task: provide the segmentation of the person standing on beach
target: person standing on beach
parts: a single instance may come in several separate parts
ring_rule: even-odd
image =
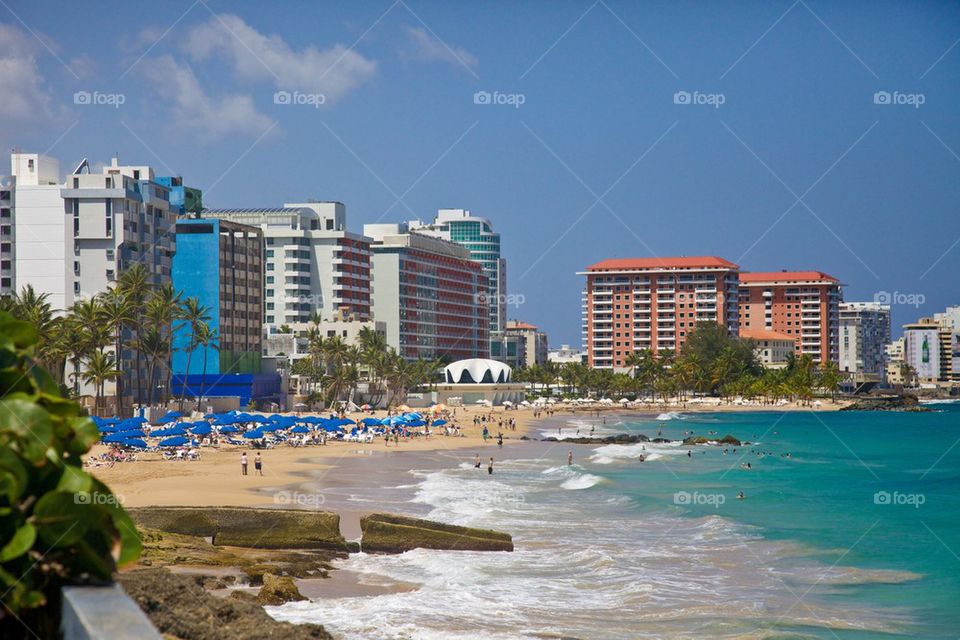
[[[262,469],[262,461],[261,454],[258,452],[255,457],[254,463],[256,475],[263,476]]]
[[[492,457],[491,456],[488,465],[488,475],[493,475],[494,458]]]
[[[247,456],[244,451],[241,456],[241,465],[242,475],[244,476],[248,475],[248,463]]]
[[[474,465],[475,469],[480,469],[481,467],[481,459],[478,453],[475,456],[475,461]]]

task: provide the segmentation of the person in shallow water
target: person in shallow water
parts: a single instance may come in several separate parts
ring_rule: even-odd
[[[481,459],[478,453],[475,456],[474,466],[477,470],[481,468]]]
[[[572,450],[569,450],[568,453],[567,458],[567,462],[568,466],[572,466],[573,462],[573,455]]]
[[[489,463],[488,466],[488,474],[491,475],[493,474],[494,457],[490,457]]]

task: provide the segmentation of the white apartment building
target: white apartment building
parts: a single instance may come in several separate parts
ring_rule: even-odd
[[[148,166],[121,166],[116,158],[98,174],[93,174],[85,159],[61,182],[58,160],[40,154],[15,152],[11,156],[11,175],[0,180],[0,266],[0,295],[9,295],[31,284],[38,293],[48,294],[48,301],[56,311],[68,310],[77,300],[86,299],[106,290],[127,266],[142,263],[152,275],[153,285],[170,284],[172,257],[176,250],[174,230],[175,214],[170,212],[168,188],[154,182],[154,171]],[[125,389],[133,391],[131,379],[134,366],[129,354],[123,354],[121,368],[126,374]],[[113,395],[113,383],[108,383],[104,393]]]
[[[873,380],[882,382],[886,377],[886,349],[891,337],[891,313],[890,306],[874,302],[841,302],[839,306],[839,370],[853,374],[855,381]]]
[[[307,322],[314,311],[328,316],[344,307],[362,320],[368,320],[371,314],[370,289],[370,239],[347,231],[345,207],[341,202],[311,202],[289,203],[279,208],[227,209],[204,209],[202,217],[225,219],[262,228],[266,244],[264,293],[265,309],[265,328],[268,334],[285,325]]]

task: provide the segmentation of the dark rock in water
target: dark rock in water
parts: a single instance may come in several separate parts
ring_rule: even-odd
[[[554,437],[550,437],[543,439],[543,441],[556,442],[560,442],[572,444],[590,444],[594,445],[613,444],[634,444],[640,442],[650,442],[649,437],[643,434],[629,434],[623,433],[599,438],[582,437],[566,438],[559,440]]]
[[[280,605],[288,602],[306,600],[306,598],[302,595],[291,577],[285,576],[278,576],[268,573],[263,575],[263,584],[257,596],[257,602],[262,605]]]
[[[669,443],[672,441],[668,439],[661,437],[656,437],[658,438],[654,438],[649,442],[656,443]]]
[[[519,438],[519,440],[527,441],[532,440],[531,438],[525,435]]]
[[[262,640],[266,638],[282,638],[292,640],[334,640],[332,636],[320,625],[279,622],[270,617],[259,604],[236,597],[222,598],[209,594],[190,577],[172,574],[166,569],[148,569],[121,573],[118,579],[126,592],[132,597],[165,637],[199,640]]]
[[[915,411],[922,412],[932,410],[927,407],[920,405],[917,395],[903,393],[905,394],[880,395],[861,398],[849,405],[840,409],[840,411]]]
[[[388,514],[372,514],[361,518],[361,529],[363,533],[361,543],[362,551],[370,553],[400,553],[418,548],[448,550],[492,551],[513,551],[512,537],[508,533],[450,525],[426,520]]]
[[[692,436],[684,439],[682,444],[687,445],[722,444],[736,446],[741,446],[741,442],[736,438],[729,434],[719,439],[713,438],[713,439],[702,436]]]

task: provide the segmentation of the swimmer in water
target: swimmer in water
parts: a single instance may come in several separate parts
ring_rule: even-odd
[[[743,491],[739,491],[737,495],[737,499],[741,500],[745,499],[745,495],[744,495]]]

